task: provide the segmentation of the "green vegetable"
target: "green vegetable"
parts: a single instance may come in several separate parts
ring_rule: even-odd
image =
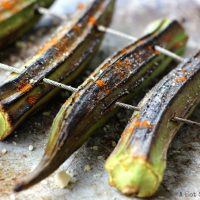
[[[0,140],[5,139],[8,135],[12,133],[15,128],[31,113],[42,104],[48,101],[52,97],[54,96],[59,89],[44,83],[42,79],[47,78],[67,84],[76,78],[84,68],[88,66],[88,63],[92,58],[96,52],[103,38],[104,33],[98,31],[95,25],[90,22],[95,19],[97,23],[107,26],[109,25],[112,17],[114,1],[110,0],[95,0],[80,18],[79,17],[71,27],[65,22],[59,27],[55,34],[38,52],[35,56],[24,65],[24,70],[20,75],[0,86]]]
[[[180,54],[183,52],[187,40],[187,36],[179,23],[175,21],[163,20],[156,29],[155,31],[127,47],[108,59],[99,67],[92,74],[65,103],[57,115],[50,130],[50,138],[44,155],[39,165],[33,173],[28,178],[21,182],[15,187],[15,191],[20,191],[29,187],[37,183],[45,178],[53,172],[75,151],[84,143],[95,129],[103,125],[109,117],[113,114],[116,109],[115,103],[128,98],[130,94],[135,95],[142,91],[140,89],[146,87],[153,82],[152,80],[166,70],[172,59],[160,54],[154,50],[154,45],[158,44],[164,47]]]
[[[173,120],[174,117],[188,118],[192,112],[199,103],[200,99],[200,51],[195,56],[181,64],[161,80],[146,96],[139,104],[140,111],[134,113],[129,123],[124,131],[118,144],[113,152],[108,159],[105,166],[109,174],[109,181],[111,185],[115,187],[123,193],[128,195],[132,194],[139,197],[150,197],[156,192],[163,178],[163,175],[166,167],[167,151],[172,140],[175,135],[180,128],[182,124]]]
[[[40,16],[40,14],[36,12],[36,6],[47,7],[48,7],[55,1],[53,0],[1,0],[0,3],[0,48],[3,48],[12,43],[26,32],[31,29],[32,26],[36,23]]]

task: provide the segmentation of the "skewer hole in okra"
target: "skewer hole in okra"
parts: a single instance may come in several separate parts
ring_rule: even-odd
[[[74,80],[86,67],[98,49],[104,36],[104,33],[98,31],[93,23],[91,25],[91,18],[98,23],[108,26],[111,21],[115,0],[94,0],[80,16],[75,18],[70,27],[68,22],[64,22],[60,25],[55,34],[50,40],[45,43],[43,47],[39,49],[38,53],[24,65],[24,69],[21,74],[12,79],[0,86],[0,140],[5,139],[8,135],[12,133],[15,128],[31,113],[48,100],[55,95],[58,90],[59,89],[43,82],[44,77],[66,84]]]
[[[37,6],[48,7],[55,1],[53,0],[1,0],[0,3],[0,48],[3,48],[7,46],[13,42],[21,36],[26,32],[31,29],[31,28],[39,19],[41,15],[37,12],[35,12],[35,7]]]
[[[38,167],[31,173],[31,175],[15,186],[15,191],[20,191],[29,187],[39,182],[55,171],[66,159],[84,143],[95,129],[103,125],[107,120],[111,116],[117,111],[115,104],[118,101],[124,101],[129,97],[134,96],[141,92],[141,88],[144,88],[152,84],[153,80],[164,72],[172,61],[172,59],[154,50],[154,45],[157,44],[178,54],[182,54],[184,50],[187,39],[187,35],[181,25],[177,21],[163,20],[155,27],[154,25],[154,31],[125,48],[104,62],[89,76],[83,84],[79,86],[78,90],[67,100],[58,113],[51,128],[49,141],[44,155]]]
[[[115,187],[123,193],[129,195],[134,195],[140,197],[149,197],[156,193],[159,186],[162,181],[166,165],[167,152],[170,144],[173,138],[183,124],[179,122],[174,121],[174,117],[188,118],[198,104],[199,104],[200,96],[200,51],[196,55],[181,64],[161,80],[146,96],[139,104],[140,111],[134,113],[124,131],[118,144],[106,162],[105,166],[108,172],[110,184]]]

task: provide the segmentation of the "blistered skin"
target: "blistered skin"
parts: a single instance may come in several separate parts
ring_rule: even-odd
[[[37,183],[46,177],[59,167],[75,150],[79,148],[95,129],[101,125],[103,125],[108,117],[112,114],[115,109],[115,102],[127,98],[130,94],[135,95],[139,92],[141,88],[146,86],[156,77],[163,72],[172,60],[160,54],[154,50],[154,44],[163,46],[178,53],[182,53],[187,40],[187,36],[179,23],[175,21],[171,22],[164,20],[155,31],[127,47],[108,59],[99,67],[95,71],[78,89],[65,103],[57,115],[50,130],[50,138],[43,158],[41,162],[34,172],[24,181],[19,183],[14,190],[19,191],[29,187]]]
[[[31,29],[32,26],[37,22],[41,15],[37,12],[36,11],[36,7],[48,7],[55,1],[53,0],[1,0],[0,3],[0,48],[3,48],[7,46],[13,42],[21,36],[26,32]]]
[[[166,166],[166,157],[168,148],[174,136],[180,128],[182,124],[174,121],[174,117],[188,118],[188,117],[199,103],[200,95],[200,51],[195,56],[181,64],[160,81],[146,96],[139,104],[140,111],[134,113],[129,123],[124,131],[118,144],[114,151],[108,159],[106,163],[106,169],[108,170],[110,183],[123,193],[128,194],[133,194],[139,197],[148,197],[153,195],[157,190],[163,178],[164,171]]]
[[[24,65],[24,71],[19,76],[0,86],[0,111],[3,116],[8,116],[6,120],[0,122],[0,127],[8,127],[4,129],[0,129],[0,139],[2,140],[8,136],[29,114],[39,106],[48,100],[59,90],[47,84],[43,83],[43,78],[49,78],[56,81],[64,83],[68,83],[75,79],[80,72],[85,68],[97,50],[103,38],[104,34],[103,32],[99,32],[96,27],[96,23],[108,26],[111,20],[114,4],[114,0],[103,0],[105,1],[95,0],[78,20],[77,19],[73,25],[69,27],[65,22],[59,27],[55,35],[41,48],[35,56]]]

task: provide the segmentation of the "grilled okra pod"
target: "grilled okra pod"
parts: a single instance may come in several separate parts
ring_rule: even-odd
[[[104,33],[98,31],[94,23],[99,23],[108,26],[111,20],[115,0],[95,0],[83,14],[80,19],[76,19],[71,28],[65,21],[58,29],[57,32],[38,52],[35,56],[24,65],[24,70],[20,75],[0,86],[0,140],[2,140],[10,134],[32,111],[45,102],[51,97],[54,96],[58,89],[43,82],[44,77],[63,83],[68,83],[75,79],[80,72],[85,68],[97,50],[103,37]]]
[[[171,22],[167,20],[163,20],[159,25],[154,32],[146,36],[117,53],[112,57],[108,59],[101,65],[91,75],[65,103],[57,115],[50,130],[50,138],[43,158],[36,170],[26,179],[16,186],[15,191],[20,191],[33,185],[45,178],[53,172],[76,150],[81,146],[96,128],[104,124],[106,120],[116,109],[115,104],[116,102],[128,97],[130,94],[135,95],[139,92],[141,88],[147,86],[156,77],[164,71],[172,60],[154,50],[154,44],[160,45],[177,53],[181,54],[183,51],[187,40],[187,36],[180,24],[175,21]]]
[[[153,195],[157,190],[162,180],[166,165],[167,150],[174,136],[180,128],[182,124],[175,121],[172,119],[175,117],[187,118],[192,112],[198,104],[200,100],[200,51],[195,56],[181,64],[160,81],[146,96],[139,104],[140,111],[134,113],[130,121],[124,131],[118,144],[113,152],[108,159],[105,166],[109,174],[109,180],[110,184],[118,189],[125,194],[133,194],[139,197],[148,197]]]
[[[0,3],[0,48],[3,48],[15,41],[15,40],[21,36],[26,32],[31,29],[32,26],[36,23],[40,16],[40,14],[36,11],[36,7],[48,7],[55,1],[53,0],[1,0]]]

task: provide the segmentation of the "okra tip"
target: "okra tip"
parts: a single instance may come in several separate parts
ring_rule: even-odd
[[[124,157],[120,159],[118,159],[110,157],[107,161],[105,165],[105,167],[109,175],[109,181],[110,185],[116,188],[123,194],[130,196],[134,196],[141,197],[143,198],[148,196],[149,197],[153,195],[157,190],[161,182],[160,177],[162,177],[162,175],[160,176],[156,173],[152,166],[144,159],[139,157]]]
[[[38,183],[49,175],[50,175],[49,170],[49,165],[48,158],[44,157],[44,161],[43,159],[39,164],[28,176],[21,180],[17,183],[16,184],[13,189],[14,192],[20,192],[29,188]]]

